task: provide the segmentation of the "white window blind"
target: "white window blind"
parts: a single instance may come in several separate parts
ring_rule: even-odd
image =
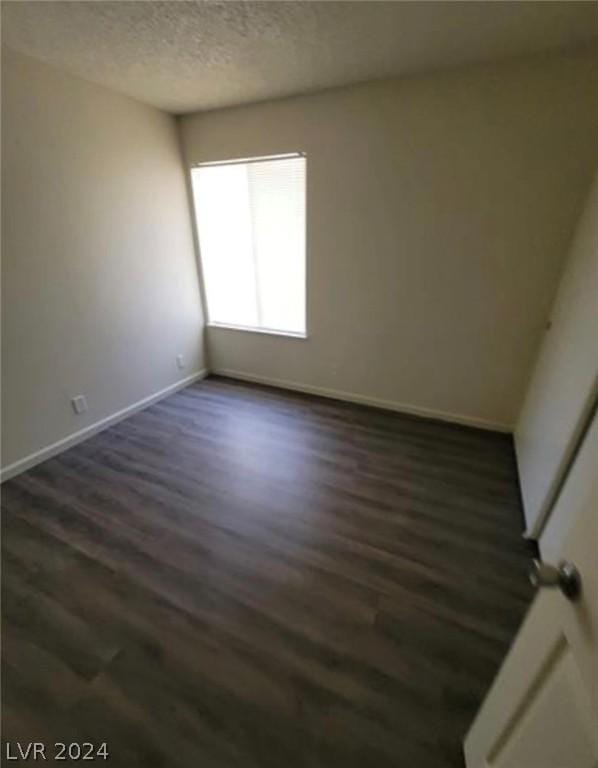
[[[305,305],[305,157],[298,155],[257,159],[200,165],[192,170],[193,191],[209,323],[303,335],[306,329]]]

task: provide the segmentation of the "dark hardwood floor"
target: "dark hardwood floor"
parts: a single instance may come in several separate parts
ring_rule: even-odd
[[[444,768],[462,766],[461,740],[514,635],[530,599],[512,440],[507,436],[211,377],[155,405],[3,485],[3,739],[12,742],[107,742],[111,766],[294,768],[366,767]]]

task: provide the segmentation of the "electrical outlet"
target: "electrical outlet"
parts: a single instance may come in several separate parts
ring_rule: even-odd
[[[71,401],[72,406],[76,414],[81,414],[87,411],[88,407],[86,398],[84,395],[75,396]]]
[[[180,368],[181,370],[185,368],[185,364],[183,355],[180,354],[176,356],[176,364],[179,370]]]

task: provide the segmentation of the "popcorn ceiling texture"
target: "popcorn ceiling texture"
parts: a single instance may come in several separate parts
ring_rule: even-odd
[[[15,49],[170,112],[185,113],[320,90],[327,87],[558,48],[572,48],[587,43],[598,34],[598,3],[374,2],[11,2],[2,4],[3,41]]]

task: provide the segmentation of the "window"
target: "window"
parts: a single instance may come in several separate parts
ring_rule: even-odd
[[[210,324],[304,336],[306,331],[305,290],[305,157],[298,154],[227,162],[202,164],[192,169],[192,182],[202,267],[207,303],[208,320]]]

